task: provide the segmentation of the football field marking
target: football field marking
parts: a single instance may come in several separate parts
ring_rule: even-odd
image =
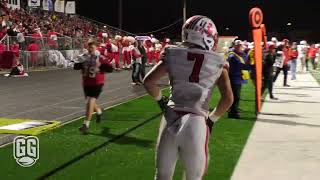
[[[143,97],[148,95],[149,94],[145,93],[144,94],[127,100],[116,104],[105,108],[103,109],[104,111],[118,106],[129,102]],[[51,129],[51,130],[54,129],[59,128],[63,126],[79,120],[85,118],[85,116],[84,115],[79,117],[65,122],[61,122],[59,126],[56,127]],[[2,148],[9,145],[13,143],[12,141],[9,142],[4,144],[0,146],[0,148]],[[11,136],[15,136],[11,134],[10,134],[8,135],[1,136],[1,138],[7,138]],[[169,89],[169,87],[168,87],[161,89],[164,90]],[[102,103],[104,104],[100,104],[102,105],[109,104],[107,103]],[[67,115],[65,117],[71,116],[71,114]],[[77,112],[78,113],[82,112],[85,110],[81,110],[83,111]],[[72,113],[73,116],[76,113]],[[110,101],[109,102],[110,104]]]
[[[103,143],[89,150],[82,154],[77,156],[69,161],[50,171],[43,175],[36,179],[38,179],[43,180],[41,179],[46,179],[51,176],[75,163],[76,163],[84,158],[85,158],[100,149],[103,148],[108,145],[113,143],[130,133],[141,127],[142,127],[153,120],[162,115],[162,112],[161,112],[144,121],[120,134],[111,139],[110,139]],[[107,151],[107,147],[106,150],[104,151]]]

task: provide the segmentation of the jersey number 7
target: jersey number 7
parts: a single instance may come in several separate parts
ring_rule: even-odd
[[[198,83],[199,83],[199,76],[204,59],[204,54],[200,54],[194,53],[189,52],[187,55],[187,60],[190,61],[195,61],[194,66],[192,72],[192,73],[189,77],[189,82]]]

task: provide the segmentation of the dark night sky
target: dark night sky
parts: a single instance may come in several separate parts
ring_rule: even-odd
[[[251,8],[255,6],[259,7],[264,11],[265,23],[268,31],[283,32],[294,29],[301,30],[311,30],[320,33],[320,1],[316,0],[301,1],[290,0],[292,1],[282,0],[222,0],[218,1],[214,0],[188,0],[188,17],[198,14],[205,15],[211,18],[216,24],[219,30],[219,35],[238,35],[242,38],[247,38],[249,32],[248,13]],[[182,2],[179,0],[123,0],[123,29],[133,33],[144,32],[148,32],[168,25],[182,17]],[[104,0],[98,1],[78,0],[77,5],[77,13],[117,27],[118,25],[118,0]],[[180,33],[182,22],[167,30],[172,34]],[[288,22],[292,22],[293,26],[289,27],[285,26]],[[224,30],[227,26],[231,29],[228,31]],[[107,4],[101,5],[102,1]]]

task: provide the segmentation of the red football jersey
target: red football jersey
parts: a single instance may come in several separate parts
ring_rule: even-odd
[[[50,31],[50,33],[49,31],[47,35],[48,37],[47,41],[48,45],[52,45],[51,46],[57,45],[57,42],[53,39],[57,39],[58,38],[58,34],[56,32],[52,31]]]

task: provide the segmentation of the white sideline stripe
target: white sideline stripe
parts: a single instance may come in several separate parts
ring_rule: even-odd
[[[146,93],[142,95],[136,97],[120,103],[113,105],[103,109],[103,110],[107,110],[115,107],[129,102],[143,97],[149,95]],[[74,119],[60,124],[60,125],[52,129],[54,129],[59,128],[63,126],[71,123],[81,119],[85,117],[86,116],[81,116],[79,117]],[[8,143],[1,145],[0,148],[2,148],[9,145],[13,143],[14,142],[8,142]],[[5,138],[11,136],[12,136],[14,135],[6,135],[3,137],[0,138]],[[164,88],[161,90],[165,90],[169,88],[167,87],[168,88]],[[102,104],[106,104],[108,103],[104,103]]]

